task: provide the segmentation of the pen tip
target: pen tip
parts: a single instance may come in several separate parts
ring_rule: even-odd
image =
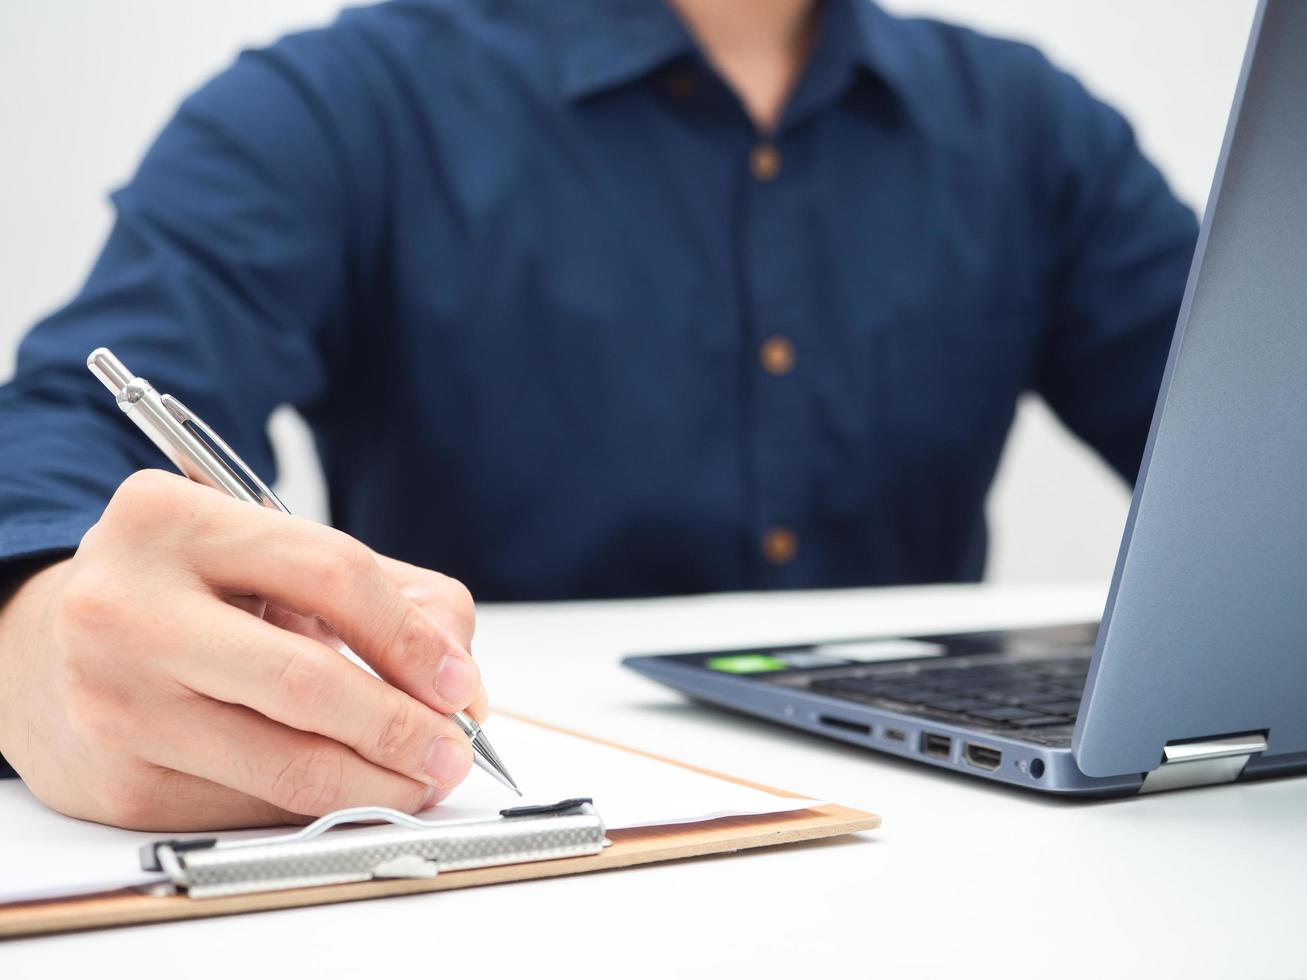
[[[519,797],[523,797],[523,793],[513,778],[501,764],[495,774],[501,783],[508,787]]]
[[[474,760],[478,766],[487,772],[501,784],[513,790],[520,798],[524,795],[510,775],[483,732],[479,732],[472,740],[474,752]]]

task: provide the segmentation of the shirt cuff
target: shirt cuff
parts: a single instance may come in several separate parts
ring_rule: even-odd
[[[56,518],[20,519],[0,523],[0,575],[8,564],[47,556],[56,557],[74,552],[86,531],[98,520],[99,514],[64,514]]]

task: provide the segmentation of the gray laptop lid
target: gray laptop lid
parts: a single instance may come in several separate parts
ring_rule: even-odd
[[[1073,741],[1076,763],[1089,776],[1151,771],[1162,761],[1165,743],[1261,731],[1268,733],[1268,755],[1307,751],[1307,0],[1264,0],[1257,14],[1132,506]]]

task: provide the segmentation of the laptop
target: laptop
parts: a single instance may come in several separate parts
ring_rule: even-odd
[[[1213,784],[1307,770],[1307,1],[1263,0],[1256,16],[1101,624],[949,635],[867,638],[766,648],[627,657],[624,665],[695,698],[858,745],[991,780],[1049,793],[1104,796]]]

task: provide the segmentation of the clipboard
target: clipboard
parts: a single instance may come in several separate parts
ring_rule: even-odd
[[[134,889],[0,906],[0,939],[330,904],[570,875],[845,835],[880,827],[880,816],[831,803],[782,813],[732,817],[687,824],[604,831],[600,815],[586,800],[572,800],[530,814],[508,810],[501,817],[521,838],[526,823],[531,836],[510,864],[493,860],[497,855],[512,856],[511,850],[489,855],[489,862],[470,867],[447,864],[425,875],[415,868],[400,866],[398,877],[365,876],[367,880],[348,880],[297,887],[281,887],[202,897]],[[519,720],[782,797],[798,798],[802,795],[737,778],[515,715]],[[467,825],[439,824],[441,835],[465,833]],[[308,847],[309,827],[289,837],[301,838],[299,847]],[[503,823],[486,831],[498,838],[503,834]],[[162,841],[152,846],[165,853],[172,842]],[[283,838],[266,838],[255,844],[284,843]]]

